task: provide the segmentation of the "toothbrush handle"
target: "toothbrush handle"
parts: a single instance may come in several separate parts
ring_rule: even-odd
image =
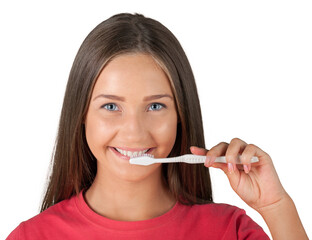
[[[226,163],[227,163],[226,158],[225,156],[221,156],[223,157],[218,157],[215,162]],[[259,162],[259,161],[258,157],[254,157],[256,156],[252,157],[250,163],[254,163]],[[241,156],[240,154],[236,160],[236,164],[243,164],[241,160]]]
[[[186,164],[186,159],[184,159],[180,156],[181,157],[177,157],[163,158],[157,158],[153,159],[153,163],[170,163],[185,162]],[[198,163],[200,163],[199,161]]]
[[[160,163],[169,163],[182,162],[192,164],[205,163],[206,157],[206,156],[197,155],[189,154],[185,154],[185,155],[177,157],[168,158],[158,159],[154,159],[155,162]],[[219,163],[227,163],[225,155],[220,157],[217,157],[214,162]],[[252,163],[259,162],[259,159],[256,157],[252,157],[251,162]],[[237,160],[236,159],[236,164],[242,164],[241,160],[241,156],[240,154]]]
[[[205,163],[206,157],[206,156],[195,155],[191,154],[186,154],[184,155],[175,157],[154,159],[154,163],[175,163],[182,162],[186,163],[193,164]]]

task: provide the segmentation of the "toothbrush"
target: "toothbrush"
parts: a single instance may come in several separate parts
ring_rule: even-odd
[[[180,162],[192,164],[196,164],[205,163],[206,157],[206,156],[195,155],[191,154],[186,154],[181,156],[168,158],[154,158],[154,156],[149,154],[143,154],[145,155],[130,158],[130,163],[133,164],[146,166],[149,165],[156,163],[175,163]],[[219,163],[227,163],[226,160],[225,156],[220,156],[222,157],[217,157],[214,162]],[[251,162],[252,163],[259,162],[259,159],[256,157],[252,157]],[[241,159],[240,160],[241,155],[239,155],[239,157],[236,162],[236,164],[242,164]]]

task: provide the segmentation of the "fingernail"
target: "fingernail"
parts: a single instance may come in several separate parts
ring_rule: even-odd
[[[232,163],[228,163],[228,169],[229,173],[233,173],[234,169],[233,164]]]
[[[251,168],[251,164],[245,164],[243,165],[245,173],[248,174],[250,172]]]
[[[248,174],[249,170],[247,165],[245,164],[244,163],[243,167],[246,174]]]

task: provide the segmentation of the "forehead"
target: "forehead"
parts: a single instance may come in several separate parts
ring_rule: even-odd
[[[126,54],[118,56],[114,58],[110,61],[106,65],[101,72],[96,82],[94,87],[93,94],[102,93],[103,91],[107,91],[111,93],[126,92],[134,92],[141,93],[138,91],[144,91],[145,95],[152,94],[168,93],[172,94],[170,83],[168,78],[166,74],[153,58],[153,57],[147,54],[143,54]]]

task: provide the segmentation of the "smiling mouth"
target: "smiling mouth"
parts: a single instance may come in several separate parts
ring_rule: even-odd
[[[116,151],[123,155],[131,158],[136,157],[142,156],[143,155],[149,152],[152,148],[150,148],[140,151],[129,151],[125,150],[115,147],[113,147]]]

